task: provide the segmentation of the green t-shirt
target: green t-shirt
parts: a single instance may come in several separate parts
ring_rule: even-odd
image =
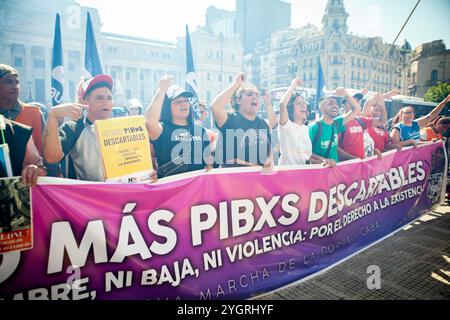
[[[325,157],[329,146],[332,133],[332,129],[333,125],[335,126],[334,133],[334,139],[330,151],[328,158],[332,159],[338,162],[338,134],[345,131],[344,120],[344,116],[340,116],[334,119],[334,124],[329,125],[320,120],[322,127],[321,135],[316,140],[316,142],[314,142],[316,134],[318,133],[318,122],[313,122],[309,124],[309,135],[311,140],[313,144],[313,153],[320,156]]]

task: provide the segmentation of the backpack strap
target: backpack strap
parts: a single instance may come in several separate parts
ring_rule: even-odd
[[[318,144],[317,143],[321,135],[322,131],[322,123],[323,122],[319,121],[317,123],[316,121],[318,128],[318,129],[315,136],[314,137],[313,142],[312,140],[312,145]]]
[[[366,125],[362,120],[362,119],[358,117],[354,119],[360,124],[360,125],[363,129],[363,131],[367,130],[367,126]]]
[[[336,124],[333,120],[332,129],[332,134],[331,132],[330,142],[327,150],[325,156],[325,158],[329,158],[329,156],[333,142],[334,142],[335,132],[335,128],[337,131]]]

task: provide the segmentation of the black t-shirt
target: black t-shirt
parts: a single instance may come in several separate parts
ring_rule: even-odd
[[[8,143],[10,161],[12,169],[13,176],[20,176],[23,166],[23,162],[25,158],[26,150],[26,146],[32,134],[32,128],[28,126],[6,119],[4,119],[6,127],[5,132],[5,141],[7,145]],[[0,177],[6,177],[6,169],[3,165],[4,158],[0,163]],[[1,145],[3,141],[0,140]]]
[[[160,136],[157,140],[152,141],[155,151],[155,155],[158,165],[158,177],[160,178],[176,174],[198,170],[205,168],[207,157],[210,157],[210,141],[204,128],[196,125],[188,126],[181,126],[170,123],[161,123],[163,130]]]
[[[254,164],[263,165],[270,154],[271,142],[270,130],[268,124],[262,119],[257,117],[252,121],[248,120],[239,113],[231,113],[223,126],[219,129],[221,133],[219,144],[219,149],[222,153],[216,153],[216,162],[220,164],[233,164],[238,159],[247,163]]]

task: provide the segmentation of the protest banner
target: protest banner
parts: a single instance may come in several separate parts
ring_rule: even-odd
[[[73,184],[49,178],[32,189],[32,205],[35,228],[35,246],[33,250],[4,257],[0,269],[0,299],[246,299],[292,284],[335,264],[391,234],[417,218],[439,203],[445,179],[446,159],[444,145],[440,142],[385,154],[382,160],[372,159],[352,161],[330,169],[318,166],[286,167],[271,175],[261,175],[260,170],[251,168],[227,169],[209,172],[188,173],[153,184],[110,184],[77,182]]]
[[[10,252],[27,250],[33,248],[32,227],[32,222],[30,208],[30,194],[28,186],[23,184],[20,177],[13,177],[11,178],[0,178],[0,254]]]
[[[95,126],[99,142],[105,178],[107,182],[130,182],[134,183],[141,182],[149,182],[151,172],[153,171],[148,133],[145,124],[145,120],[143,116],[134,116],[130,117],[126,117],[103,120],[96,120]]]

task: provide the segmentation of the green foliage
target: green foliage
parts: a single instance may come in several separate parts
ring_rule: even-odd
[[[448,83],[439,83],[439,84],[430,88],[427,92],[424,97],[424,100],[428,102],[433,102],[438,103],[444,100],[450,93],[450,84]]]

